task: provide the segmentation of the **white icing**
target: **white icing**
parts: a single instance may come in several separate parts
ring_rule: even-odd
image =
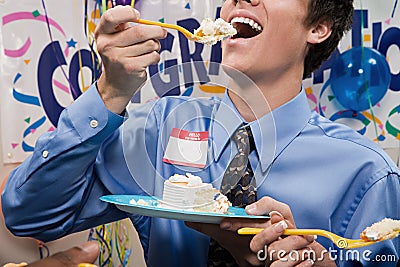
[[[196,37],[196,41],[200,42],[205,44],[212,45],[216,43],[224,38],[235,35],[237,32],[235,28],[229,23],[224,21],[223,19],[219,18],[214,22],[209,18],[205,18],[201,23],[200,27],[193,32]]]
[[[187,178],[188,182],[187,186],[188,185],[190,187],[199,186],[203,184],[202,179],[198,176],[193,175],[189,173],[186,173]]]
[[[176,174],[172,176],[168,179],[172,182],[182,182],[180,183],[184,182],[184,183],[188,182],[188,178],[186,176],[178,174]]]
[[[373,241],[378,240],[385,237],[386,236],[391,234],[395,231],[400,230],[400,220],[396,220],[388,218],[386,218],[381,221],[376,223],[375,223],[369,227],[368,227],[363,231],[362,235],[363,235],[368,239]]]

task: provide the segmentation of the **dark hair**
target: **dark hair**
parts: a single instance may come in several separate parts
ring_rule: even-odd
[[[303,78],[307,77],[323,63],[328,58],[338,45],[345,32],[351,29],[353,11],[354,13],[353,0],[309,0],[308,13],[305,23],[308,27],[317,25],[319,23],[325,21],[331,24],[331,29],[332,31],[331,36],[322,43],[310,45],[304,63],[304,69]]]

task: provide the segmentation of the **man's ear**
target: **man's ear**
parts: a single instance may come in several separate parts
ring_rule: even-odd
[[[320,23],[319,23],[311,28],[308,35],[307,42],[311,44],[316,44],[321,43],[326,40],[330,36],[332,32],[331,27],[331,25],[332,24],[325,21]]]

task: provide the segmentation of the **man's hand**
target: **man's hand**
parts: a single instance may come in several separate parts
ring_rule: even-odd
[[[220,225],[213,225],[197,223],[185,223],[190,227],[211,237],[220,243],[224,248],[228,250],[240,266],[300,266],[311,266],[315,262],[307,256],[320,251],[324,248],[315,241],[313,236],[283,236],[283,231],[288,228],[296,228],[290,206],[266,196],[260,200],[246,207],[246,212],[250,215],[262,215],[269,214],[271,218],[267,220],[232,219],[228,218],[221,221]],[[237,230],[244,227],[250,227],[265,228],[262,232],[253,237],[247,236],[241,236],[237,234]],[[325,262],[319,266],[331,266],[329,262]],[[298,258],[289,255],[300,254]]]
[[[98,256],[100,251],[98,243],[95,241],[89,241],[79,246],[72,248],[62,252],[59,252],[49,257],[42,260],[37,261],[28,265],[30,267],[76,267],[80,263],[94,263]]]
[[[264,255],[267,265],[275,267],[280,266],[294,266],[298,267],[315,266],[327,267],[336,265],[330,258],[324,247],[316,241],[314,236],[278,236],[279,232],[287,228],[296,228],[290,207],[285,204],[268,197],[264,197],[246,208],[246,212],[250,215],[261,215],[269,213],[271,217],[269,225],[260,233],[254,236],[250,243],[250,249],[254,252],[262,251],[268,254]],[[238,229],[244,226],[236,226],[235,229]]]
[[[140,88],[145,81],[147,77],[146,69],[149,65],[157,63],[160,59],[159,51],[161,47],[159,40],[165,38],[167,34],[166,30],[158,26],[140,25],[133,26],[129,23],[136,22],[139,18],[139,12],[129,6],[117,6],[108,10],[103,14],[95,31],[96,45],[104,66],[103,71],[98,81],[97,86],[100,94],[107,108],[111,111],[118,114],[123,111],[135,92]]]

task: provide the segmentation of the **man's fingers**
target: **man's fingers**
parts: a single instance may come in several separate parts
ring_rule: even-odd
[[[274,262],[269,266],[272,267],[290,267],[294,266],[299,267],[309,267],[313,266],[314,263],[312,251],[311,251],[307,248],[303,249],[297,250],[291,250],[290,252],[278,251],[268,252],[270,253],[269,257],[271,257],[268,259]]]
[[[297,253],[301,250],[309,246],[312,242],[310,242],[303,237],[301,236],[290,236],[283,238],[274,242],[269,245],[269,250],[274,251],[284,251],[288,253],[290,252]],[[307,249],[303,254],[298,253],[304,258],[305,253],[306,253],[311,249]],[[278,258],[274,258],[275,261]]]
[[[284,220],[283,220],[279,222],[271,225],[258,234],[254,236],[250,243],[250,249],[255,253],[256,253],[264,248],[266,244],[268,244],[278,239],[282,235],[284,230],[288,228],[288,224],[289,223]]]
[[[289,206],[286,204],[278,201],[270,197],[264,197],[252,204],[247,206],[246,208],[246,212],[250,215],[265,215],[275,211],[280,213],[284,218],[290,221],[293,221],[292,213]]]
[[[120,25],[124,25],[129,22],[133,22],[137,21],[140,17],[140,13],[136,10],[129,6],[117,6],[110,9],[103,13],[99,24],[95,31],[95,35],[102,34],[109,34],[114,33],[123,29]]]
[[[152,40],[164,39],[167,35],[167,31],[163,28],[158,26],[148,25],[134,25],[136,26],[129,27],[122,31],[114,34],[113,39],[112,38],[113,43],[109,43],[117,47],[125,47],[145,42],[145,41]]]
[[[221,221],[220,226],[220,228],[224,230],[234,231],[235,232],[241,228],[245,227],[260,228],[265,228],[269,226],[270,225],[269,220],[270,219],[250,219],[252,220],[246,219],[226,218],[225,218]]]

